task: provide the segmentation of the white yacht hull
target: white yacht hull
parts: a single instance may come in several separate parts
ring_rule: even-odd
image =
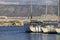
[[[60,28],[55,28],[56,32],[60,34]]]
[[[56,32],[55,28],[49,27],[47,28],[48,27],[43,28],[45,27],[42,27],[43,32],[46,33],[56,33]]]
[[[30,26],[30,30],[33,32],[42,32],[41,27],[39,25],[38,27],[36,26],[37,27]]]
[[[50,31],[46,28],[43,28],[42,26],[42,30],[44,33],[48,33]]]

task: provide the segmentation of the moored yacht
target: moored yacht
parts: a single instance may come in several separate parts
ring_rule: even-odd
[[[58,24],[58,25],[55,29],[58,34],[60,34],[60,20]]]
[[[44,27],[42,27],[43,32],[46,33],[56,33],[56,31],[53,25],[47,25]]]
[[[55,29],[58,34],[60,34],[60,28],[58,27],[56,28]]]
[[[30,31],[35,32],[42,32],[41,25],[38,23],[31,23],[30,28],[29,26],[30,30]]]
[[[48,27],[41,27],[43,32],[46,33],[50,32],[49,31]]]

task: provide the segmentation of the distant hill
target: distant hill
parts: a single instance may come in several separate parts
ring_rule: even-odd
[[[31,12],[31,6],[29,5],[0,5],[0,16],[27,16],[33,14],[31,15],[34,16],[39,16],[46,13],[46,6],[44,5],[32,5],[32,13]],[[56,14],[57,16],[58,10],[57,6],[53,6],[49,5],[47,9],[48,9],[48,14]]]

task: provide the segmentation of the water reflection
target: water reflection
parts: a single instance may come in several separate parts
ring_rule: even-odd
[[[31,33],[30,36],[31,40],[42,40],[42,34],[37,33],[35,34],[36,33]]]
[[[60,40],[60,34],[58,35],[56,35],[56,40]]]
[[[37,33],[39,34],[31,34],[30,37],[31,35],[31,40],[59,40],[60,39],[60,35],[56,34],[43,34],[39,33],[41,34]]]
[[[9,33],[11,32],[2,32],[4,33],[0,33],[0,40],[59,40],[60,39],[60,35],[56,34],[49,34],[37,33],[25,33],[13,32]]]
[[[54,34],[43,34],[43,38],[41,39],[46,40],[56,40],[56,35]]]
[[[0,40],[29,40],[29,34],[23,33],[13,33],[3,32],[5,33],[0,33]]]

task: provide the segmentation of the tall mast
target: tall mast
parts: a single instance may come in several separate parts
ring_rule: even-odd
[[[30,4],[29,2],[30,8],[30,15],[28,12],[28,20],[29,18],[32,19],[32,0],[30,0]]]
[[[30,15],[32,20],[32,0],[30,1],[31,5],[31,14]]]
[[[59,0],[58,1],[58,28],[59,26]]]
[[[46,15],[45,15],[47,18],[47,0],[46,1]]]
[[[59,19],[59,0],[58,1],[58,21]]]
[[[47,14],[47,0],[46,1],[46,16]]]

